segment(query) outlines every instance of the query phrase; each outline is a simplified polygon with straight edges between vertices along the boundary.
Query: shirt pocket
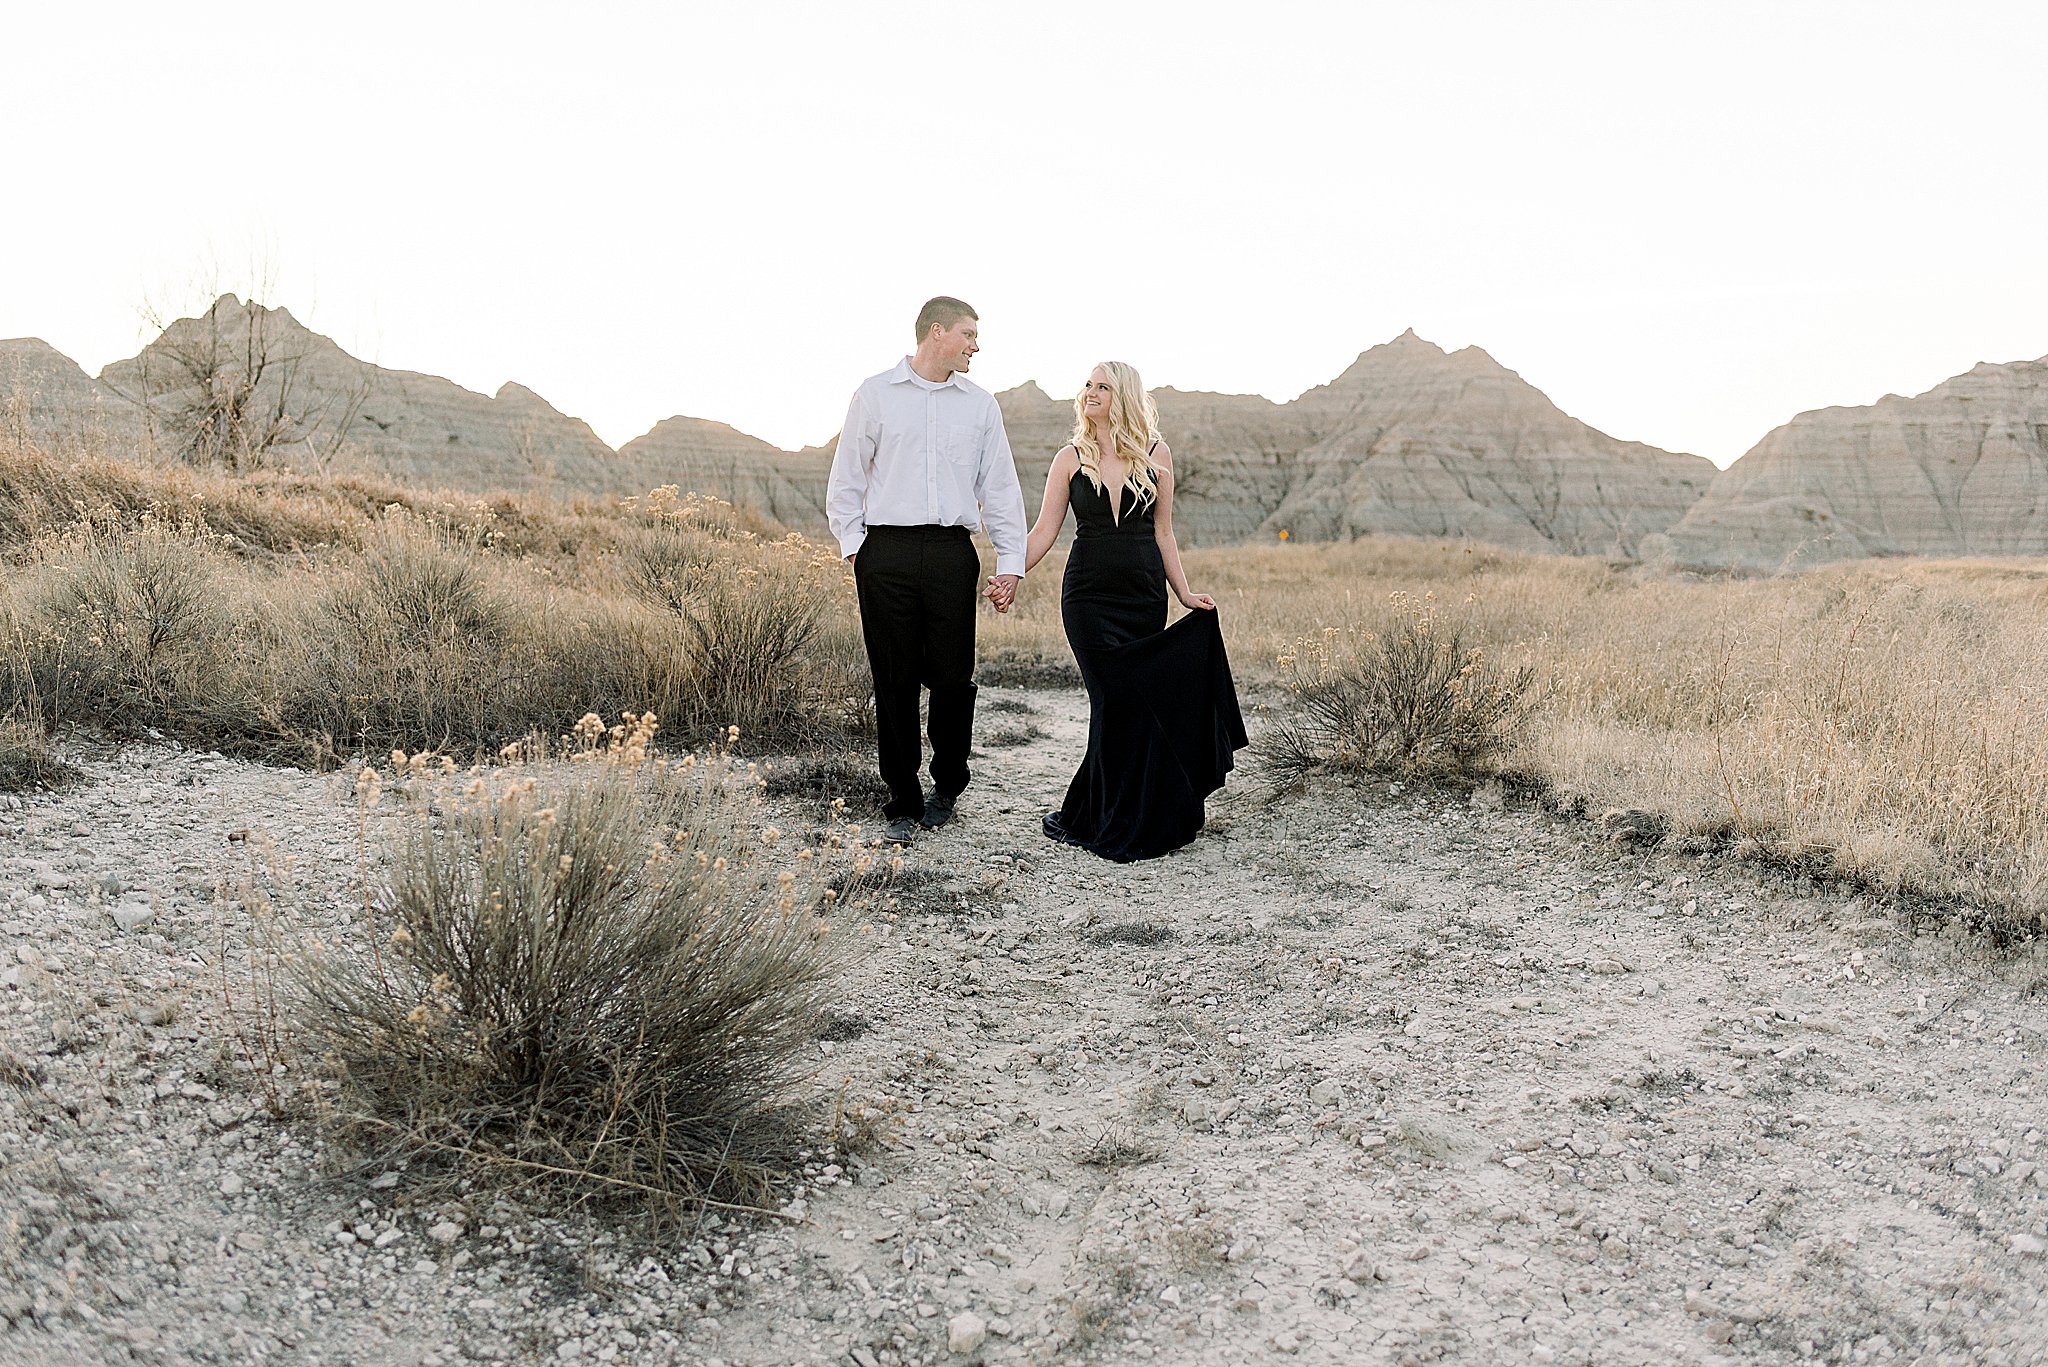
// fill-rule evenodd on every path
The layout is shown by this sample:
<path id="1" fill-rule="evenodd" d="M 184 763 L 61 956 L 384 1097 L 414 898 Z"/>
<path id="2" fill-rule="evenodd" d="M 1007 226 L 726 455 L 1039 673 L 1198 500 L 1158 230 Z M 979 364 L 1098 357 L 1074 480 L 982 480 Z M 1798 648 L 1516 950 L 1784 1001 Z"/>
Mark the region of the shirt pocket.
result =
<path id="1" fill-rule="evenodd" d="M 982 428 L 979 424 L 942 424 L 940 428 L 940 451 L 945 460 L 955 471 L 971 479 L 977 467 L 981 444 Z"/>

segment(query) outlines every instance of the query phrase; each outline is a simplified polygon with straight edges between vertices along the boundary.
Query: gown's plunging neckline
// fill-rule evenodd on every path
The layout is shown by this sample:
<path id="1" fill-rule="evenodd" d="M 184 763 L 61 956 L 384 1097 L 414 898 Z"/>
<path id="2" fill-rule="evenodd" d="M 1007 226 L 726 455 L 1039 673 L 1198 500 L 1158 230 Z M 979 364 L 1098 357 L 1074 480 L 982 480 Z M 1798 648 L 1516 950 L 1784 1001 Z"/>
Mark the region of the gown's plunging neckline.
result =
<path id="1" fill-rule="evenodd" d="M 1122 498 L 1129 488 L 1130 461 L 1122 460 L 1123 476 L 1113 491 L 1105 480 L 1100 487 L 1107 499 L 1113 528 L 1120 528 L 1121 522 Z M 1077 468 L 1077 473 L 1085 476 L 1088 472 L 1083 468 Z M 1101 474 L 1100 462 L 1098 462 L 1097 477 Z M 1148 459 L 1152 451 L 1148 449 L 1147 453 Z"/>
<path id="2" fill-rule="evenodd" d="M 1112 492 L 1105 481 L 1104 489 L 1109 498 L 1109 503 L 1113 527 L 1120 528 L 1121 518 L 1121 500 L 1128 486 L 1129 469 L 1126 463 L 1124 477 Z"/>

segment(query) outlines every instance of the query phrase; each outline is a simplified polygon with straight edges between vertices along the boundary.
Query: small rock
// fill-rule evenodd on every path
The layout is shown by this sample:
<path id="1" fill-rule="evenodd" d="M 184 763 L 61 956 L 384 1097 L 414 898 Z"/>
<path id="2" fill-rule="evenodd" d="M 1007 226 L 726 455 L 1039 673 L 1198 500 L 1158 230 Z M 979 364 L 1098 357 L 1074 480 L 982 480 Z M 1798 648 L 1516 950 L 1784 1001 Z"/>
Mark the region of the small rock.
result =
<path id="1" fill-rule="evenodd" d="M 403 1232 L 396 1228 L 391 1228 L 377 1235 L 374 1241 L 374 1246 L 381 1250 L 387 1248 L 403 1238 Z"/>
<path id="2" fill-rule="evenodd" d="M 386 1171 L 371 1179 L 368 1184 L 371 1189 L 376 1190 L 390 1189 L 396 1186 L 400 1179 L 400 1174 L 396 1171 Z"/>
<path id="3" fill-rule="evenodd" d="M 119 929 L 125 933 L 132 933 L 152 920 L 155 914 L 154 908 L 147 903 L 135 902 L 126 902 L 113 907 L 110 914 Z"/>
<path id="4" fill-rule="evenodd" d="M 2038 1257 L 2048 1251 L 2048 1242 L 2037 1236 L 2025 1232 L 2013 1236 L 2010 1242 L 2010 1250 L 2017 1255 Z"/>
<path id="5" fill-rule="evenodd" d="M 450 1244 L 460 1237 L 463 1231 L 462 1226 L 452 1221 L 444 1220 L 431 1227 L 428 1231 L 428 1236 L 440 1244 Z"/>
<path id="6" fill-rule="evenodd" d="M 243 1193 L 246 1188 L 244 1180 L 240 1175 L 232 1172 L 224 1176 L 219 1182 L 219 1190 L 222 1195 L 228 1197 L 234 1197 Z"/>
<path id="7" fill-rule="evenodd" d="M 950 1318 L 947 1326 L 949 1351 L 958 1354 L 969 1354 L 979 1348 L 988 1336 L 987 1322 L 973 1311 L 964 1311 Z"/>

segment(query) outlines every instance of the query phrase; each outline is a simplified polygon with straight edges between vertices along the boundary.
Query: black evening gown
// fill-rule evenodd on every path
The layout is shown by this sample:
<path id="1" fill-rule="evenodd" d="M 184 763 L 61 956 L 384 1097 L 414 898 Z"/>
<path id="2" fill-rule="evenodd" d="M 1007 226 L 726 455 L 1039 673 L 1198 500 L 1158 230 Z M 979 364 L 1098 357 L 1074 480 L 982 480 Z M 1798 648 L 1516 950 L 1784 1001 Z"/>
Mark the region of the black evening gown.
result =
<path id="1" fill-rule="evenodd" d="M 1204 825 L 1204 799 L 1223 785 L 1237 751 L 1248 742 L 1215 610 L 1195 610 L 1167 629 L 1168 591 L 1151 502 L 1139 509 L 1137 491 L 1125 486 L 1121 519 L 1112 518 L 1108 492 L 1076 472 L 1068 490 L 1078 525 L 1065 573 L 1061 606 L 1065 630 L 1091 701 L 1087 750 L 1058 813 L 1046 819 L 1046 833 L 1120 863 L 1160 856 L 1189 843 Z"/>

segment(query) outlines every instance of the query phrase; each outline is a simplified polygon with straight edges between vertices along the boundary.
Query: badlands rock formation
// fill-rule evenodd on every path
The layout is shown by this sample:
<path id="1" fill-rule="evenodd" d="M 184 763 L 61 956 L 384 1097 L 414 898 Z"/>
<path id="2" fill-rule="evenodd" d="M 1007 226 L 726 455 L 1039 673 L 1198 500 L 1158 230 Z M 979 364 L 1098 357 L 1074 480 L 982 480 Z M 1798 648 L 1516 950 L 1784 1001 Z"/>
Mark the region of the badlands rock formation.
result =
<path id="1" fill-rule="evenodd" d="M 143 438 L 142 410 L 87 375 L 78 365 L 39 338 L 0 339 L 0 436 L 62 453 L 97 446 L 131 447 Z"/>
<path id="2" fill-rule="evenodd" d="M 1256 396 L 1156 390 L 1162 431 L 1175 451 L 1179 485 L 1175 521 L 1186 545 L 1277 539 L 1329 540 L 1385 533 L 1466 538 L 1535 551 L 1633 555 L 1644 536 L 1665 530 L 1703 493 L 1714 472 L 1706 459 L 1612 439 L 1561 412 L 1539 391 L 1474 346 L 1450 355 L 1411 332 L 1362 354 L 1338 379 L 1283 405 Z M 1027 490 L 1035 498 L 1051 456 L 1071 428 L 1072 409 L 1032 385 L 999 395 Z"/>
<path id="3" fill-rule="evenodd" d="M 649 472 L 653 485 L 672 483 L 749 507 L 789 527 L 822 535 L 826 526 L 824 503 L 829 452 L 788 452 L 719 422 L 677 415 L 622 446 L 618 456 L 628 467 Z"/>
<path id="4" fill-rule="evenodd" d="M 1336 380 L 1283 405 L 1258 396 L 1156 391 L 1163 430 L 1178 455 L 1177 528 L 1189 546 L 1289 537 L 1313 541 L 1382 533 L 1460 537 L 1535 550 L 1631 556 L 1645 535 L 1668 529 L 1703 492 L 1712 469 L 1704 460 L 1611 439 L 1561 412 L 1543 395 L 1476 347 L 1449 354 L 1410 333 L 1363 354 Z M 475 491 L 543 486 L 564 493 L 631 494 L 669 483 L 727 498 L 805 532 L 821 533 L 832 444 L 790 453 L 714 421 L 673 417 L 614 453 L 586 426 L 515 383 L 488 397 L 440 378 L 360 362 L 286 312 L 225 296 L 200 317 L 178 320 L 136 357 L 108 366 L 97 383 L 43 342 L 0 342 L 0 408 L 14 433 L 49 448 L 112 446 L 172 457 L 186 448 L 222 392 L 249 385 L 248 412 L 278 430 L 267 460 L 299 466 L 373 471 L 421 485 Z M 1072 428 L 1071 404 L 1029 383 L 999 395 L 1029 507 L 1035 510 L 1052 457 Z"/>
<path id="5" fill-rule="evenodd" d="M 1911 399 L 1892 395 L 1866 407 L 1836 407 L 1806 412 L 1772 432 L 1724 473 L 1670 534 L 1670 551 L 1682 563 L 1765 568 L 1874 555 L 1960 556 L 2048 553 L 2048 358 L 2004 364 L 1982 364 Z"/>
<path id="6" fill-rule="evenodd" d="M 569 492 L 637 493 L 648 487 L 583 422 L 563 415 L 529 389 L 508 383 L 494 396 L 481 395 L 439 377 L 384 368 L 360 361 L 280 308 L 268 308 L 225 295 L 201 317 L 177 320 L 136 357 L 107 366 L 101 383 L 150 410 L 163 443 L 175 453 L 213 375 L 256 377 L 253 408 L 266 417 L 281 413 L 288 430 L 277 451 L 285 462 L 371 469 L 420 485 L 478 491 L 553 485 Z"/>
<path id="7" fill-rule="evenodd" d="M 1375 533 L 1460 537 L 1532 551 L 1633 555 L 1643 537 L 1670 528 L 1700 496 L 1715 473 L 1710 461 L 1608 437 L 1560 411 L 1546 396 L 1476 346 L 1448 354 L 1410 332 L 1365 353 L 1336 380 L 1285 405 L 1311 439 L 1294 460 L 1285 496 L 1261 529 L 1312 539 L 1343 539 Z"/>
<path id="8" fill-rule="evenodd" d="M 1706 566 L 1773 567 L 1868 555 L 2048 554 L 2048 359 L 1979 366 L 1919 396 L 1800 414 L 1718 477 L 1706 461 L 1608 437 L 1560 411 L 1546 396 L 1476 346 L 1448 353 L 1410 332 L 1364 353 L 1335 380 L 1283 405 L 1256 396 L 1156 390 L 1162 428 L 1178 455 L 1178 529 L 1189 546 L 1395 534 L 1464 538 L 1529 550 L 1656 558 Z M 623 496 L 670 483 L 737 501 L 791 527 L 820 534 L 832 443 L 791 453 L 711 420 L 675 416 L 614 453 L 586 426 L 515 383 L 487 397 L 440 378 L 366 364 L 280 310 L 225 296 L 199 318 L 178 320 L 137 357 L 108 366 L 97 381 L 39 339 L 0 340 L 0 436 L 62 452 L 100 448 L 172 457 L 186 444 L 205 387 L 263 363 L 251 410 L 283 419 L 284 438 L 270 457 L 297 466 L 374 471 L 421 485 L 476 491 L 540 486 L 564 493 Z M 1035 510 L 1051 458 L 1072 427 L 1071 403 L 1030 382 L 999 395 L 1030 510 Z"/>

